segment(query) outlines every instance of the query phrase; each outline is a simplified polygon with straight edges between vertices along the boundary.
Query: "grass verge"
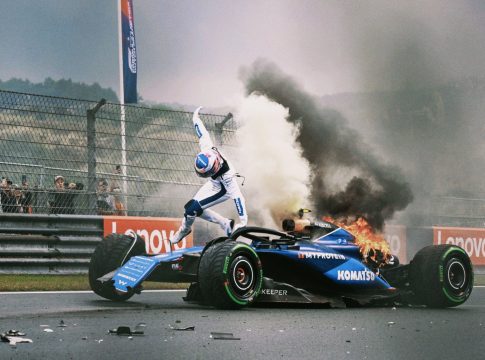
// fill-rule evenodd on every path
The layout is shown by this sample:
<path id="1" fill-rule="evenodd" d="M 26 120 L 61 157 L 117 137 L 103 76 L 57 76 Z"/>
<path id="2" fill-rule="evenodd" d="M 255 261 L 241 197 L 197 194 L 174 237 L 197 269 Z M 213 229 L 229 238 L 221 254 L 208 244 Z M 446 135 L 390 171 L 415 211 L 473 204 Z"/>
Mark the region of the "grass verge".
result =
<path id="1" fill-rule="evenodd" d="M 21 274 L 19 275 L 0 275 L 0 291 L 55 291 L 78 290 L 90 290 L 88 275 L 27 275 Z M 185 283 L 171 283 L 143 282 L 143 289 L 186 289 L 189 284 Z"/>

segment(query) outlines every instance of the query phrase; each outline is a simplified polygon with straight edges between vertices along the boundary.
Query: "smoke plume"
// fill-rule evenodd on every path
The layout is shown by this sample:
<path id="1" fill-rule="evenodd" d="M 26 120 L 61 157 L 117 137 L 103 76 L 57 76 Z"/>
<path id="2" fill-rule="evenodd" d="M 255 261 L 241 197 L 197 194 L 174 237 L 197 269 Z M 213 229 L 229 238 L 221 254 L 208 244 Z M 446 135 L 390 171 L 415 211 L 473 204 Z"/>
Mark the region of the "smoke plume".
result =
<path id="1" fill-rule="evenodd" d="M 245 176 L 245 184 L 243 188 L 246 198 L 250 200 L 247 205 L 251 214 L 251 222 L 264 226 L 277 227 L 285 217 L 292 216 L 301 206 L 308 206 L 309 190 L 308 181 L 310 173 L 310 167 L 308 161 L 301 156 L 302 150 L 296 139 L 299 133 L 299 127 L 294 125 L 287 121 L 289 115 L 287 109 L 263 96 L 252 95 L 243 99 L 239 106 L 235 117 L 239 123 L 237 134 L 239 145 L 234 156 L 238 171 Z"/>
<path id="2" fill-rule="evenodd" d="M 383 160 L 374 155 L 369 147 L 361 141 L 359 134 L 347 126 L 346 119 L 337 111 L 319 107 L 313 97 L 305 92 L 291 77 L 283 73 L 275 64 L 259 59 L 251 67 L 243 69 L 241 73 L 248 94 L 258 93 L 288 109 L 287 121 L 299 128 L 296 140 L 301 147 L 303 157 L 310 163 L 311 171 L 309 178 L 311 199 L 319 215 L 330 215 L 334 217 L 344 217 L 363 216 L 376 228 L 382 228 L 385 220 L 391 218 L 396 211 L 404 209 L 413 199 L 410 187 L 404 180 L 400 170 L 383 162 Z M 259 124 L 263 126 L 267 119 L 260 117 Z M 279 142 L 278 138 L 271 136 L 272 144 Z M 291 168 L 292 164 L 288 161 L 286 165 Z"/>

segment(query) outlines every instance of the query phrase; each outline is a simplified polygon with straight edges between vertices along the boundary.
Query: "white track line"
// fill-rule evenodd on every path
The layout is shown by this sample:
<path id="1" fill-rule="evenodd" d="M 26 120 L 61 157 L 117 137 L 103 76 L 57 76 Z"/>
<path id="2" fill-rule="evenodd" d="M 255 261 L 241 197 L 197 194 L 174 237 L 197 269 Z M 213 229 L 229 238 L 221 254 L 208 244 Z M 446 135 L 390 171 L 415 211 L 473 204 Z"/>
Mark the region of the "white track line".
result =
<path id="1" fill-rule="evenodd" d="M 0 295 L 12 295 L 33 294 L 91 294 L 89 293 L 94 294 L 94 292 L 92 291 L 19 291 L 15 292 L 0 292 Z M 169 292 L 184 292 L 187 290 L 185 289 L 168 289 L 164 290 L 144 290 L 141 292 L 146 293 Z"/>

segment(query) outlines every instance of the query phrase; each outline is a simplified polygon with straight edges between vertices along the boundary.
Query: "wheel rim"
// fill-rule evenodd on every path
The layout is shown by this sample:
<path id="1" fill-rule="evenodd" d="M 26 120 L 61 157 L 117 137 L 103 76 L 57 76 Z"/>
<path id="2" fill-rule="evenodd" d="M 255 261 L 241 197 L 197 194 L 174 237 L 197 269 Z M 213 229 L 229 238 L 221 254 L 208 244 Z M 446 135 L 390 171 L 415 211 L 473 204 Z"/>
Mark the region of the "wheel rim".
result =
<path id="1" fill-rule="evenodd" d="M 237 256 L 232 262 L 231 267 L 230 265 L 231 271 L 230 282 L 236 294 L 242 297 L 246 295 L 251 291 L 254 286 L 254 267 L 250 260 L 244 256 Z"/>
<path id="2" fill-rule="evenodd" d="M 448 282 L 450 286 L 453 290 L 458 291 L 462 290 L 467 282 L 466 270 L 464 264 L 458 259 L 454 258 L 449 261 L 447 268 L 447 276 Z"/>

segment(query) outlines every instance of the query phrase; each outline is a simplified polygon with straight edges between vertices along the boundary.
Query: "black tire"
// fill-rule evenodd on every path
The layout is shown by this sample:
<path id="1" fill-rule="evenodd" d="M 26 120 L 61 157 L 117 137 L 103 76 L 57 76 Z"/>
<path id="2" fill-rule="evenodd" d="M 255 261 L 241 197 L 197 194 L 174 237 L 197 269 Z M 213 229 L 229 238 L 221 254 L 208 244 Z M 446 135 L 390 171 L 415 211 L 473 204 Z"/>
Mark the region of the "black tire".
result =
<path id="1" fill-rule="evenodd" d="M 209 304 L 221 309 L 238 309 L 249 305 L 255 301 L 261 290 L 263 277 L 262 265 L 256 252 L 247 244 L 230 240 L 213 245 L 206 250 L 202 257 L 199 267 L 199 279 L 200 287 L 205 303 Z"/>
<path id="2" fill-rule="evenodd" d="M 145 253 L 145 242 L 141 237 L 137 236 L 134 238 L 126 235 L 116 234 L 110 234 L 104 238 L 102 242 L 97 246 L 91 258 L 89 266 L 89 281 L 91 289 L 98 295 L 107 299 L 115 301 L 124 301 L 133 296 L 134 291 L 129 291 L 127 294 L 117 293 L 111 281 L 103 283 L 96 279 L 120 267 L 133 256 L 140 255 Z"/>
<path id="3" fill-rule="evenodd" d="M 410 264 L 410 283 L 418 303 L 437 308 L 454 307 L 464 303 L 469 297 L 472 291 L 473 285 L 473 270 L 470 258 L 462 248 L 452 245 L 433 245 L 421 249 L 415 256 Z"/>
<path id="4" fill-rule="evenodd" d="M 214 296 L 212 292 L 212 272 L 214 260 L 215 259 L 214 252 L 220 247 L 222 243 L 228 239 L 227 237 L 214 240 L 206 247 L 202 253 L 198 268 L 198 284 L 199 290 L 201 294 L 201 304 L 205 305 L 214 306 L 213 300 Z"/>

